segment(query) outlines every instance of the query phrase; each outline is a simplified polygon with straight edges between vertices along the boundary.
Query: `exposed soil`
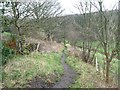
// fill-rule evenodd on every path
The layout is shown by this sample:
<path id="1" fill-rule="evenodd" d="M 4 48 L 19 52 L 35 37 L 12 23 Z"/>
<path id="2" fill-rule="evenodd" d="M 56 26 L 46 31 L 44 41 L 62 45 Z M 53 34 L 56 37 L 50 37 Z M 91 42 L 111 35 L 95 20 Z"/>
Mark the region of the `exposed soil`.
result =
<path id="1" fill-rule="evenodd" d="M 27 88 L 46 88 L 51 87 L 46 83 L 45 82 L 42 78 L 41 78 L 37 76 L 37 77 L 34 78 L 27 86 Z"/>
<path id="2" fill-rule="evenodd" d="M 61 57 L 61 62 L 64 68 L 64 73 L 61 77 L 60 81 L 54 83 L 44 82 L 47 80 L 37 77 L 35 77 L 29 84 L 28 88 L 67 88 L 71 85 L 70 84 L 74 83 L 75 77 L 76 79 L 77 73 L 72 69 L 70 69 L 72 68 L 68 66 L 65 62 L 66 57 L 64 53 L 63 53 Z"/>
<path id="3" fill-rule="evenodd" d="M 75 78 L 77 75 L 77 73 L 73 70 L 65 63 L 65 59 L 66 57 L 64 53 L 63 52 L 61 59 L 62 65 L 63 63 L 64 71 L 64 75 L 62 76 L 60 81 L 56 83 L 55 84 L 53 87 L 54 88 L 68 88 L 70 84 L 74 83 Z"/>

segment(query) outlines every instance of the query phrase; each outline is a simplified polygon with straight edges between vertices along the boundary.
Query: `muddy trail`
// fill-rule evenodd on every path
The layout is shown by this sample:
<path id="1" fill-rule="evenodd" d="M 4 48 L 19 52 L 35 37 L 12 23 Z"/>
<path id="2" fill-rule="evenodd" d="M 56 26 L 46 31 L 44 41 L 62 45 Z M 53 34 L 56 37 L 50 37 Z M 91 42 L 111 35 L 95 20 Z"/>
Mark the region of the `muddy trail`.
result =
<path id="1" fill-rule="evenodd" d="M 69 88 L 70 85 L 75 82 L 75 78 L 77 77 L 77 73 L 67 64 L 65 63 L 66 57 L 65 53 L 64 52 L 61 56 L 61 62 L 64 68 L 64 73 L 61 77 L 61 79 L 57 82 L 56 82 L 53 84 L 51 84 L 45 83 L 43 79 L 38 77 L 36 77 L 29 83 L 29 87 L 26 88 Z"/>
<path id="2" fill-rule="evenodd" d="M 75 77 L 76 79 L 77 74 L 74 70 L 65 63 L 66 58 L 65 53 L 63 53 L 61 59 L 62 64 L 64 68 L 64 74 L 61 78 L 61 80 L 54 85 L 53 88 L 68 88 L 70 84 L 74 83 Z"/>

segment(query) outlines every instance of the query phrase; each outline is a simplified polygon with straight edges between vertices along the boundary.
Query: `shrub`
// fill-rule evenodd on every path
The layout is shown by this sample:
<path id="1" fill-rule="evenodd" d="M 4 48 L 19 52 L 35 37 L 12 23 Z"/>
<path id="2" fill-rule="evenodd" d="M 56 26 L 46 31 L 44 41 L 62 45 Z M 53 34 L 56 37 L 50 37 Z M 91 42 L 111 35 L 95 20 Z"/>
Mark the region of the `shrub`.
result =
<path id="1" fill-rule="evenodd" d="M 1 43 L 0 41 L 1 45 L 1 49 L 0 47 L 1 51 L 0 55 L 1 54 L 2 55 L 2 59 L 0 61 L 0 66 L 6 64 L 8 60 L 8 59 L 12 58 L 15 54 L 16 48 L 16 35 L 11 34 L 13 33 L 4 32 L 3 34 L 2 32 L 2 38 L 3 36 Z"/>
<path id="2" fill-rule="evenodd" d="M 15 51 L 13 49 L 6 47 L 3 43 L 2 52 L 2 61 L 0 61 L 0 65 L 3 65 L 7 63 L 7 61 L 15 55 Z"/>

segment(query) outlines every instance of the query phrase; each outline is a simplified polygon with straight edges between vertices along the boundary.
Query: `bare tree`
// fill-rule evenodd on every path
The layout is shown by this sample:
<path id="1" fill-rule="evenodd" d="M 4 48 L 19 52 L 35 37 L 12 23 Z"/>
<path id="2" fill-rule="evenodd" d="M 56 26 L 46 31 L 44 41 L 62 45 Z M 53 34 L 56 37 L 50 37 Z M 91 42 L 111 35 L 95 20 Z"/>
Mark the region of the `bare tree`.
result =
<path id="1" fill-rule="evenodd" d="M 18 50 L 21 54 L 22 52 L 22 35 L 23 33 L 21 31 L 21 27 L 25 24 L 21 23 L 20 24 L 20 20 L 24 20 L 25 18 L 29 16 L 29 14 L 27 10 L 27 9 L 29 5 L 28 3 L 22 2 L 13 2 L 10 0 L 9 2 L 5 2 L 2 4 L 6 3 L 5 4 L 7 5 L 5 6 L 3 5 L 2 7 L 4 6 L 4 7 L 8 9 L 4 9 L 4 15 L 3 16 L 8 18 L 8 20 L 6 20 L 7 23 L 9 21 L 9 29 L 11 26 L 10 25 L 12 25 L 17 32 L 18 38 L 19 36 L 18 43 L 19 47 L 18 45 Z M 5 23 L 5 19 L 3 20 Z"/>
<path id="2" fill-rule="evenodd" d="M 1 8 L 0 13 L 1 13 L 0 17 L 2 30 L 1 29 L 2 32 L 7 31 L 11 31 L 9 30 L 8 29 L 10 23 L 8 18 L 5 14 L 6 12 L 6 8 L 7 10 L 9 6 L 9 2 L 0 2 L 1 7 L 0 5 Z"/>
<path id="3" fill-rule="evenodd" d="M 56 27 L 57 23 L 56 25 L 54 24 L 55 22 L 53 18 L 54 17 L 61 15 L 63 11 L 61 8 L 60 3 L 59 5 L 58 1 L 54 0 L 49 1 L 51 0 L 42 0 L 40 1 L 31 3 L 29 9 L 30 7 L 30 9 L 32 13 L 32 17 L 35 18 L 37 23 L 40 23 L 38 24 L 40 28 L 43 28 L 45 33 L 46 33 L 48 40 L 50 40 L 50 38 L 52 35 L 52 30 Z"/>
<path id="4" fill-rule="evenodd" d="M 98 7 L 95 3 L 91 2 L 89 3 L 91 4 L 86 4 L 89 2 L 82 3 L 81 1 L 78 5 L 77 9 L 82 13 L 79 14 L 83 14 L 79 16 L 76 20 L 77 22 L 83 30 L 82 34 L 83 36 L 82 41 L 83 45 L 82 43 L 83 56 L 85 56 L 85 58 L 82 59 L 84 60 L 88 60 L 91 53 L 91 49 L 93 48 L 92 46 L 93 42 L 91 40 L 90 42 L 88 41 L 90 37 L 89 36 L 90 34 L 91 36 L 93 32 L 97 37 L 96 36 L 96 40 L 100 43 L 102 50 L 103 48 L 103 57 L 105 54 L 105 60 L 104 58 L 105 64 L 105 68 L 104 68 L 106 72 L 105 71 L 106 81 L 108 84 L 109 80 L 109 75 L 110 63 L 115 56 L 116 55 L 115 42 L 115 36 L 114 32 L 115 33 L 117 29 L 116 21 L 115 10 L 111 10 L 110 12 L 106 10 L 104 12 L 103 10 L 103 6 L 101 0 L 99 3 L 98 1 L 99 9 Z M 98 12 L 94 12 L 96 13 L 95 16 L 91 9 L 93 8 L 91 7 L 93 7 L 97 8 Z M 88 55 L 86 56 L 85 55 L 87 51 Z M 87 46 L 87 50 L 86 48 Z M 98 45 L 99 47 L 99 44 Z M 96 50 L 95 51 L 96 53 Z"/>
<path id="5" fill-rule="evenodd" d="M 44 18 L 53 17 L 60 15 L 62 12 L 62 10 L 60 4 L 55 0 L 50 0 L 52 1 L 48 0 L 40 0 L 42 1 L 35 2 L 31 2 L 30 7 L 32 13 L 33 11 L 32 15 L 34 18 L 39 20 Z"/>
<path id="6" fill-rule="evenodd" d="M 82 53 L 83 51 L 82 55 L 82 59 L 86 62 L 91 62 L 93 59 L 95 55 L 93 54 L 91 59 L 91 55 L 92 45 L 95 39 L 92 38 L 95 37 L 94 34 L 93 27 L 94 23 L 92 15 L 92 6 L 91 2 L 84 1 L 86 2 L 80 2 L 75 6 L 78 10 L 80 13 L 75 19 L 76 23 L 79 25 L 82 38 L 81 37 L 82 41 Z"/>
<path id="7" fill-rule="evenodd" d="M 115 34 L 114 34 L 117 28 L 116 27 L 116 20 L 115 20 L 116 18 L 114 17 L 115 13 L 113 9 L 111 12 L 111 14 L 107 11 L 103 11 L 103 5 L 102 3 L 104 2 L 100 1 L 98 2 L 99 4 L 100 9 L 98 9 L 99 11 L 99 19 L 97 25 L 98 23 L 97 27 L 98 25 L 97 29 L 98 27 L 98 34 L 97 32 L 98 38 L 98 39 L 102 47 L 103 51 L 103 55 L 105 55 L 105 68 L 104 68 L 106 72 L 105 71 L 106 81 L 108 84 L 109 80 L 109 75 L 110 63 L 116 54 L 115 43 Z M 96 7 L 98 8 L 97 5 Z"/>

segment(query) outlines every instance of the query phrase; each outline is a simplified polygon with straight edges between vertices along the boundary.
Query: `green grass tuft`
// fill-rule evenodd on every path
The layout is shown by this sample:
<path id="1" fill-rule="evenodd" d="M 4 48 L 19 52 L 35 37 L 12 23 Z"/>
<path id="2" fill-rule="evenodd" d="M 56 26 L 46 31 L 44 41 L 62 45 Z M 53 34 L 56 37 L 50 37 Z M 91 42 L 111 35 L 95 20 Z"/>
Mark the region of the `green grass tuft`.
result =
<path id="1" fill-rule="evenodd" d="M 103 79 L 102 74 L 96 71 L 95 67 L 87 63 L 86 63 L 79 59 L 72 57 L 68 57 L 66 61 L 78 74 L 78 77 L 76 79 L 74 84 L 70 85 L 70 88 L 100 88 L 104 87 L 102 88 L 109 87 L 113 86 L 113 88 L 115 84 L 116 85 L 114 81 L 113 81 L 108 85 L 106 85 L 104 80 Z"/>
<path id="2" fill-rule="evenodd" d="M 55 74 L 57 79 L 62 73 L 63 75 L 63 66 L 61 65 L 60 54 L 53 53 L 49 54 L 32 53 L 30 55 L 22 56 L 18 56 L 14 57 L 12 61 L 7 63 L 7 64 L 4 69 L 5 76 L 3 81 L 5 86 L 13 88 L 14 87 L 25 87 L 29 80 L 32 80 L 35 76 L 46 77 L 44 76 L 49 76 L 51 74 Z"/>

